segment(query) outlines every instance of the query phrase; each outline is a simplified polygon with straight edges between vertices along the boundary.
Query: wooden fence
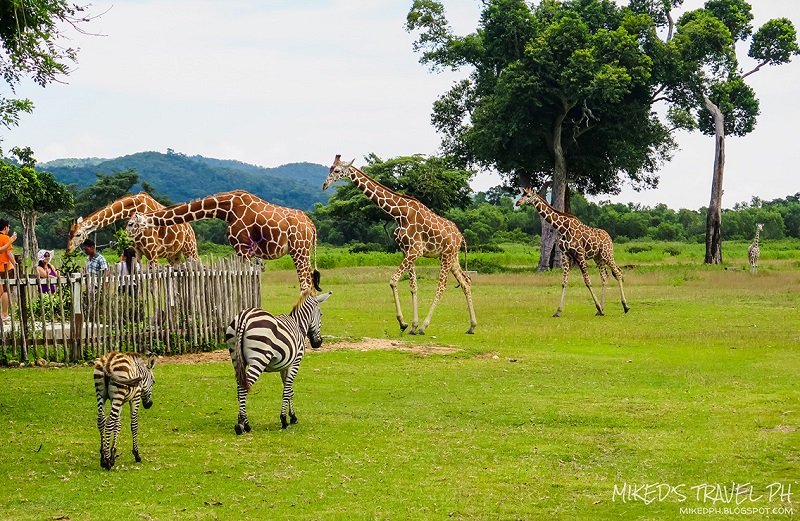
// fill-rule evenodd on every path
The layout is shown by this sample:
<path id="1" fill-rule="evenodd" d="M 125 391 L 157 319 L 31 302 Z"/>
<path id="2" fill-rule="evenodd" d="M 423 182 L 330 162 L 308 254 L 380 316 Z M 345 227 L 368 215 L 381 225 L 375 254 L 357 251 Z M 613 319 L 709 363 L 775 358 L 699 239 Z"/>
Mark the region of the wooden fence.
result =
<path id="1" fill-rule="evenodd" d="M 73 362 L 92 359 L 112 350 L 149 351 L 166 354 L 194 352 L 223 343 L 226 326 L 241 309 L 261 306 L 261 267 L 239 257 L 210 261 L 189 261 L 176 267 L 160 264 L 150 265 L 140 273 L 127 276 L 118 275 L 114 266 L 99 278 L 83 274 L 46 278 L 33 275 L 0 278 L 0 282 L 10 295 L 10 321 L 0 322 L 0 339 L 3 359 L 14 358 L 23 362 L 40 358 L 57 362 Z M 43 293 L 41 289 L 48 286 L 51 293 Z"/>

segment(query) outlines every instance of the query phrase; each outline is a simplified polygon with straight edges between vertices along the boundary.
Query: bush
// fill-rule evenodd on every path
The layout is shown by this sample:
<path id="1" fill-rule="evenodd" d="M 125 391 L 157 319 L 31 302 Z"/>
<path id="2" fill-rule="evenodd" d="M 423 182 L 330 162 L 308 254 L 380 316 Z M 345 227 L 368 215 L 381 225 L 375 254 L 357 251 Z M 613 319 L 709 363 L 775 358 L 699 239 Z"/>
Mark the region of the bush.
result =
<path id="1" fill-rule="evenodd" d="M 644 252 L 652 250 L 652 245 L 638 244 L 632 244 L 627 247 L 627 251 L 632 254 Z"/>
<path id="2" fill-rule="evenodd" d="M 350 246 L 349 251 L 352 253 L 358 253 L 381 252 L 385 252 L 386 250 L 384 246 L 378 243 L 372 242 L 367 243 L 357 243 Z"/>

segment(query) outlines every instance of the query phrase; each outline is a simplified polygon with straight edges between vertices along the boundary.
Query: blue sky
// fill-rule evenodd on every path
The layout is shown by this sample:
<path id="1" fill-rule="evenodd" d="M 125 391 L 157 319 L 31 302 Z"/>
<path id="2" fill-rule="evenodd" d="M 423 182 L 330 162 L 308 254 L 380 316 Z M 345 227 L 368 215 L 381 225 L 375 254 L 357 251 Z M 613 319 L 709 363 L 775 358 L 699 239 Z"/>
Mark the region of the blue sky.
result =
<path id="1" fill-rule="evenodd" d="M 31 146 L 40 162 L 67 157 L 115 157 L 146 150 L 178 152 L 238 160 L 264 166 L 306 161 L 328 165 L 337 153 L 361 163 L 369 152 L 385 158 L 416 153 L 436 154 L 440 140 L 430 124 L 431 103 L 468 72 L 431 74 L 412 50 L 413 36 L 403 31 L 404 20 L 412 1 L 383 0 L 271 1 L 118 0 L 93 2 L 90 12 L 101 15 L 85 28 L 98 36 L 71 33 L 71 45 L 80 48 L 78 65 L 64 84 L 53 84 L 44 89 L 26 83 L 17 91 L 37 105 L 33 114 L 24 116 L 19 127 L 3 134 L 3 148 Z M 800 160 L 795 128 L 800 120 L 800 59 L 788 65 L 764 69 L 748 79 L 760 97 L 762 113 L 756 131 L 746 138 L 728 138 L 724 206 L 747 200 L 754 194 L 768 200 L 800 192 L 800 178 L 795 169 Z M 662 171 L 660 189 L 637 193 L 627 188 L 620 196 L 599 198 L 652 205 L 662 202 L 671 207 L 696 209 L 709 203 L 714 139 L 697 134 L 678 134 L 682 149 Z M 443 0 L 456 34 L 467 34 L 475 29 L 481 5 L 480 0 Z M 752 0 L 757 25 L 777 16 L 789 17 L 800 28 L 800 3 L 795 0 Z M 497 177 L 481 172 L 472 186 L 485 189 L 499 182 Z M 701 6 L 700 0 L 686 0 L 685 8 Z"/>

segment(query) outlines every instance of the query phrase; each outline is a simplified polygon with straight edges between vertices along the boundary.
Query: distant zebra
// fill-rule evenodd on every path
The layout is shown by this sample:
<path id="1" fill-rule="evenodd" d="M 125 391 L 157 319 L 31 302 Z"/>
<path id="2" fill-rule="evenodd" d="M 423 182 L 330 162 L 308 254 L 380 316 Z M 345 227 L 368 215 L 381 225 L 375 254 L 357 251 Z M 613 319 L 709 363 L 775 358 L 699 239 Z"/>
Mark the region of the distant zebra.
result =
<path id="1" fill-rule="evenodd" d="M 280 417 L 283 429 L 289 425 L 286 415 L 288 409 L 291 424 L 298 422 L 293 405 L 293 383 L 305 351 L 305 337 L 309 339 L 312 348 L 317 349 L 323 344 L 320 332 L 322 315 L 319 305 L 330 296 L 331 292 L 316 296 L 312 288 L 308 288 L 302 294 L 289 315 L 273 315 L 261 309 L 253 308 L 242 310 L 227 327 L 226 340 L 235 372 L 239 405 L 238 419 L 234 429 L 238 435 L 251 430 L 246 411 L 246 400 L 247 394 L 262 372 L 280 372 L 284 387 Z"/>
<path id="2" fill-rule="evenodd" d="M 130 402 L 131 428 L 133 443 L 133 454 L 137 463 L 142 461 L 139 454 L 137 437 L 138 427 L 138 409 L 140 400 L 146 410 L 152 406 L 152 393 L 154 382 L 152 369 L 156 360 L 155 355 L 146 358 L 137 353 L 122 353 L 114 351 L 96 359 L 94 369 L 94 381 L 96 390 L 98 411 L 97 423 L 101 440 L 101 466 L 109 471 L 114 464 L 116 457 L 116 446 L 121 430 L 120 411 L 125 402 Z M 107 418 L 105 412 L 105 404 L 106 400 L 111 400 L 111 409 Z"/>

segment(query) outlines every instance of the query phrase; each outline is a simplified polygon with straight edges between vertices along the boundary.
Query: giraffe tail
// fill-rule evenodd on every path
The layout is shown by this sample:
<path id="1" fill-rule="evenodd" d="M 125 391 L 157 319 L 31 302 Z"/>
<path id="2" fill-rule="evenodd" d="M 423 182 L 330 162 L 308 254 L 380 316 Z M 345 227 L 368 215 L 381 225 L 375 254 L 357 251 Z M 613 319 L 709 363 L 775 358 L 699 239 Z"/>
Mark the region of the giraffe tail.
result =
<path id="1" fill-rule="evenodd" d="M 312 254 L 314 258 L 314 267 L 312 277 L 313 281 L 313 285 L 316 291 L 321 292 L 322 290 L 320 284 L 321 275 L 317 268 L 317 255 L 316 251 L 317 247 L 316 240 L 316 235 L 312 247 Z"/>

